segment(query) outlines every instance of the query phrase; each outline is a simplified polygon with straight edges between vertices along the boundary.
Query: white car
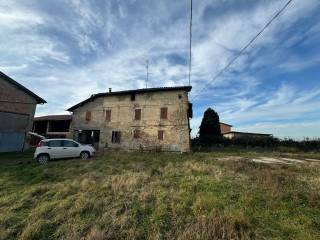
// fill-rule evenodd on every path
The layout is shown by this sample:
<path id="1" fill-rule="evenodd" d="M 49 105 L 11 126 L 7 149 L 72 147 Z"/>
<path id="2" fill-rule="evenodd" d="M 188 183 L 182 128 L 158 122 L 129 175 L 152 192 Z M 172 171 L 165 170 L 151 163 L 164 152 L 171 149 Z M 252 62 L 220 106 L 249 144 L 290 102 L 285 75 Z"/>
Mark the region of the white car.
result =
<path id="1" fill-rule="evenodd" d="M 92 146 L 88 145 L 83 145 L 71 139 L 46 139 L 40 141 L 34 153 L 34 157 L 38 162 L 42 164 L 47 163 L 50 159 L 71 158 L 79 157 L 82 159 L 86 159 L 94 155 L 96 151 Z"/>

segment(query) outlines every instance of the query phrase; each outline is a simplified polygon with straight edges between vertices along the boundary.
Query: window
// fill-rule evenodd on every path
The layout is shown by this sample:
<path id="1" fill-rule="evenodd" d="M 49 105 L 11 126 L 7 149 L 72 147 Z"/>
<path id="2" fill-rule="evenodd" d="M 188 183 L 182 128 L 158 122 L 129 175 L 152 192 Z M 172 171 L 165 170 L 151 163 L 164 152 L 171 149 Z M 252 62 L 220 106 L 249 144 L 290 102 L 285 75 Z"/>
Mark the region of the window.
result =
<path id="1" fill-rule="evenodd" d="M 62 141 L 60 140 L 52 140 L 48 142 L 48 147 L 62 147 Z"/>
<path id="2" fill-rule="evenodd" d="M 137 120 L 141 120 L 141 109 L 135 109 L 135 115 L 134 119 Z"/>
<path id="3" fill-rule="evenodd" d="M 106 122 L 110 122 L 111 120 L 111 110 L 106 110 L 105 113 L 105 120 Z"/>
<path id="4" fill-rule="evenodd" d="M 121 132 L 119 131 L 112 131 L 112 140 L 111 138 L 112 143 L 120 143 L 121 139 Z"/>
<path id="5" fill-rule="evenodd" d="M 86 113 L 86 119 L 85 117 L 86 121 L 90 121 L 91 119 L 91 113 L 92 112 L 88 111 Z"/>
<path id="6" fill-rule="evenodd" d="M 135 94 L 131 94 L 131 101 L 135 101 Z"/>
<path id="7" fill-rule="evenodd" d="M 164 131 L 163 130 L 159 130 L 158 133 L 158 140 L 163 140 L 164 135 Z"/>
<path id="8" fill-rule="evenodd" d="M 162 107 L 160 110 L 160 119 L 167 119 L 167 107 Z"/>
<path id="9" fill-rule="evenodd" d="M 141 130 L 137 129 L 133 131 L 133 138 L 138 139 L 136 138 L 140 138 L 140 131 Z"/>
<path id="10" fill-rule="evenodd" d="M 66 140 L 62 140 L 63 147 L 77 147 L 80 146 L 76 143 L 72 141 Z"/>
<path id="11" fill-rule="evenodd" d="M 182 97 L 181 93 L 180 95 L 179 93 L 178 98 L 181 99 Z"/>

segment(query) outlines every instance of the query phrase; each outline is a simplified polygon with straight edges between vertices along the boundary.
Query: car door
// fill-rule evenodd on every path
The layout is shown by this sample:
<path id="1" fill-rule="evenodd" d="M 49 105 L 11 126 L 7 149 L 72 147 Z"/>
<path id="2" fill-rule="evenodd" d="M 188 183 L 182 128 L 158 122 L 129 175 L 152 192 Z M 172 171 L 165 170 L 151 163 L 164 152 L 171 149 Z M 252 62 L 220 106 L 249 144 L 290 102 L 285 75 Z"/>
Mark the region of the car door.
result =
<path id="1" fill-rule="evenodd" d="M 71 140 L 62 140 L 63 144 L 63 152 L 64 156 L 68 158 L 75 157 L 79 157 L 80 155 L 80 149 L 79 144 Z"/>
<path id="2" fill-rule="evenodd" d="M 62 145 L 62 141 L 60 140 L 50 140 L 48 143 L 47 147 L 49 155 L 50 155 L 50 158 L 63 158 Z"/>

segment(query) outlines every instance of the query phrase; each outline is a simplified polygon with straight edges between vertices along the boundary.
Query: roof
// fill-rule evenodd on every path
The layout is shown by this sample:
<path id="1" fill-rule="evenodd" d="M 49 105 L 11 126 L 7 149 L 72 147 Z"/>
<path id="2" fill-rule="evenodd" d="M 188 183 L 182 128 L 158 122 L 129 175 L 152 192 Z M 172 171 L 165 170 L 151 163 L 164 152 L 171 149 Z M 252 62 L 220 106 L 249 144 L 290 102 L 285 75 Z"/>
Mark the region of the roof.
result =
<path id="1" fill-rule="evenodd" d="M 46 101 L 28 89 L 11 78 L 2 72 L 0 70 L 0 77 L 1 77 L 6 80 L 10 83 L 14 85 L 19 89 L 23 91 L 32 97 L 36 100 L 38 104 L 42 103 L 46 103 Z"/>
<path id="2" fill-rule="evenodd" d="M 232 125 L 221 122 L 219 123 L 225 125 L 232 127 Z"/>
<path id="3" fill-rule="evenodd" d="M 185 91 L 190 92 L 192 88 L 191 86 L 179 86 L 177 87 L 169 87 L 149 88 L 145 88 L 141 89 L 129 90 L 113 92 L 107 92 L 95 94 L 93 95 L 89 98 L 67 109 L 67 111 L 72 111 L 77 108 L 82 106 L 87 103 L 94 100 L 99 97 L 103 97 L 121 95 L 133 94 L 146 93 L 156 92 L 169 91 L 177 91 L 181 90 Z"/>
<path id="4" fill-rule="evenodd" d="M 35 116 L 34 121 L 38 121 L 53 120 L 72 120 L 72 115 L 46 115 L 48 116 L 44 116 L 36 117 Z"/>
<path id="5" fill-rule="evenodd" d="M 223 135 L 226 134 L 233 133 L 242 134 L 255 135 L 268 136 L 272 136 L 272 134 L 269 134 L 257 133 L 243 132 L 231 131 L 229 132 L 223 133 Z"/>

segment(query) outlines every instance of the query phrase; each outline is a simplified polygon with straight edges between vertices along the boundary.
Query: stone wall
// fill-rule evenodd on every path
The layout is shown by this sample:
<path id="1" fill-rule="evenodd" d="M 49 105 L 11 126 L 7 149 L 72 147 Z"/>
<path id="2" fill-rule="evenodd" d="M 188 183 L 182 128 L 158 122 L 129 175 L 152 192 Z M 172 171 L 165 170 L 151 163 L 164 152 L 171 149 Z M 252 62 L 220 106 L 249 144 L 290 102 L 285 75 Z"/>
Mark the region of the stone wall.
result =
<path id="1" fill-rule="evenodd" d="M 189 120 L 187 115 L 188 109 L 188 94 L 184 91 L 172 91 L 168 92 L 164 91 L 163 92 L 141 93 L 135 95 L 135 100 L 131 101 L 131 95 L 116 95 L 98 98 L 76 109 L 73 114 L 72 126 L 72 130 L 100 130 L 100 138 L 99 149 L 112 148 L 117 148 L 125 150 L 177 151 L 186 152 L 190 151 L 189 126 Z M 121 131 L 121 137 L 120 143 L 112 143 L 112 131 Z M 160 119 L 160 109 L 165 106 L 168 109 L 167 114 L 167 119 Z M 135 109 L 141 109 L 141 120 L 135 120 Z M 164 131 L 163 140 L 158 140 L 158 130 Z M 111 110 L 111 116 L 110 121 L 106 120 L 106 110 Z M 86 112 L 91 111 L 91 120 L 86 122 Z M 139 138 L 134 138 L 134 131 L 139 130 Z"/>

